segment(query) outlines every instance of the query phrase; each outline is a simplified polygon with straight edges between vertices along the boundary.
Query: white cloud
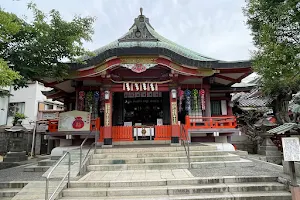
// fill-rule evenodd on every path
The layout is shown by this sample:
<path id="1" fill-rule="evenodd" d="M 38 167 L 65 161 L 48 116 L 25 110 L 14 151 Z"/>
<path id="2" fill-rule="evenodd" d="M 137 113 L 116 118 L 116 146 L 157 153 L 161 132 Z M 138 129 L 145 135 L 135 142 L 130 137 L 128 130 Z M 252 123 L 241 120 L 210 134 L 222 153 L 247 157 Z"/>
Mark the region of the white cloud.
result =
<path id="1" fill-rule="evenodd" d="M 143 6 L 143 12 L 150 20 L 150 22 L 157 32 L 169 39 L 177 43 L 207 56 L 222 60 L 241 60 L 250 58 L 249 50 L 253 48 L 250 32 L 245 25 L 245 18 L 242 13 L 242 8 L 245 4 L 244 1 L 238 0 L 154 0 L 72 0 L 67 1 L 55 0 L 48 1 L 40 0 L 33 0 L 39 8 L 46 12 L 53 8 L 59 10 L 66 19 L 69 19 L 76 14 L 96 16 L 97 20 L 95 24 L 95 34 L 93 37 L 93 42 L 85 44 L 86 47 L 92 50 L 100 47 L 122 36 L 130 27 L 133 23 L 134 18 L 139 14 L 139 8 Z M 16 1 L 7 0 L 1 3 L 6 10 L 19 14 L 17 15 L 28 14 L 26 4 L 32 0 Z"/>

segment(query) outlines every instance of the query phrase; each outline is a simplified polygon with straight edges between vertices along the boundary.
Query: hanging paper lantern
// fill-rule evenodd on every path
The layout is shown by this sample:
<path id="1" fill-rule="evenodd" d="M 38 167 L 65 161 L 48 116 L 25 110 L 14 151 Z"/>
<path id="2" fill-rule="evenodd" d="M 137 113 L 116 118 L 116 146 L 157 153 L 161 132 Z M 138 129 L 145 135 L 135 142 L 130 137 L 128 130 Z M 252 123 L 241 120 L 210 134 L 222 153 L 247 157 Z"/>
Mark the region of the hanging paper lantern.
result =
<path id="1" fill-rule="evenodd" d="M 159 84 L 155 83 L 155 91 L 158 91 L 158 85 Z"/>
<path id="2" fill-rule="evenodd" d="M 143 83 L 143 90 L 146 91 L 147 89 L 147 87 L 146 83 Z"/>

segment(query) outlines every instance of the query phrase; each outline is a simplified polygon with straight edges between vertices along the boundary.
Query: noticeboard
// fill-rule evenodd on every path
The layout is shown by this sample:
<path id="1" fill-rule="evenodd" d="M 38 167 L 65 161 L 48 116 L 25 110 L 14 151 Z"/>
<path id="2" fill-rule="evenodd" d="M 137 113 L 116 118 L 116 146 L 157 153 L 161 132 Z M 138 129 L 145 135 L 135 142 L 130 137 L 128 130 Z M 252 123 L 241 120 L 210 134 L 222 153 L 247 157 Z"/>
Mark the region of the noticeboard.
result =
<path id="1" fill-rule="evenodd" d="M 293 137 L 289 137 L 287 138 L 282 138 L 283 153 L 284 157 L 284 161 L 300 161 L 300 149 L 299 138 Z"/>

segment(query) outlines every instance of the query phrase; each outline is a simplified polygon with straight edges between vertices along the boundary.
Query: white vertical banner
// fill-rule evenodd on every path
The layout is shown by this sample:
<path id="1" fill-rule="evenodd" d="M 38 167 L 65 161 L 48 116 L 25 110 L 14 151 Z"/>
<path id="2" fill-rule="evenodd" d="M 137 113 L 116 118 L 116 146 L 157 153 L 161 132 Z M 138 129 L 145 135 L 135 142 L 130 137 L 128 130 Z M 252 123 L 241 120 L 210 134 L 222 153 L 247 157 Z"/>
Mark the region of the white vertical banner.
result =
<path id="1" fill-rule="evenodd" d="M 221 109 L 222 115 L 227 115 L 227 101 L 225 100 L 221 100 Z"/>

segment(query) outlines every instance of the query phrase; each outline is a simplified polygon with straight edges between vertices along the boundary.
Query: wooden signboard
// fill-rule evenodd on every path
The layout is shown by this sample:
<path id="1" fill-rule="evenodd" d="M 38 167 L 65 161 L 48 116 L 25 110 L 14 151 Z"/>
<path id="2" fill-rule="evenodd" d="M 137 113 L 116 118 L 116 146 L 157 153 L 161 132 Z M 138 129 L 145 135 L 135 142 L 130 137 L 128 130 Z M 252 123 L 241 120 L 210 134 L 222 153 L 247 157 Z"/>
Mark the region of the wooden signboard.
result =
<path id="1" fill-rule="evenodd" d="M 90 130 L 90 126 L 91 120 L 90 113 L 88 112 L 74 110 L 69 112 L 60 113 L 59 117 L 58 130 L 59 131 L 88 131 Z"/>

